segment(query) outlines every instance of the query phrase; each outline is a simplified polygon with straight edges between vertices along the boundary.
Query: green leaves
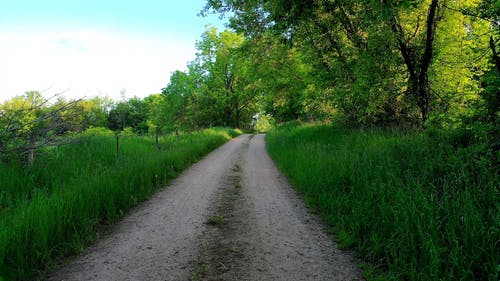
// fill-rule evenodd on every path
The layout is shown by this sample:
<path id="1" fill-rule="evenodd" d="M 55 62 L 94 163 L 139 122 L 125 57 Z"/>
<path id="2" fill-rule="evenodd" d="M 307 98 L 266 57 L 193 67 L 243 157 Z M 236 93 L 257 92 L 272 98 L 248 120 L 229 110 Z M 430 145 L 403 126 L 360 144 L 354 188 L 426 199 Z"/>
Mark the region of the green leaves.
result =
<path id="1" fill-rule="evenodd" d="M 166 99 L 167 115 L 173 115 L 170 119 L 179 121 L 192 127 L 223 126 L 239 127 L 243 125 L 248 126 L 255 102 L 256 93 L 251 87 L 253 75 L 249 69 L 251 62 L 250 58 L 242 51 L 242 47 L 245 43 L 246 39 L 243 35 L 227 30 L 218 33 L 215 27 L 208 27 L 196 45 L 198 50 L 196 59 L 188 64 L 189 72 L 175 72 L 172 76 L 169 85 L 162 91 Z"/>

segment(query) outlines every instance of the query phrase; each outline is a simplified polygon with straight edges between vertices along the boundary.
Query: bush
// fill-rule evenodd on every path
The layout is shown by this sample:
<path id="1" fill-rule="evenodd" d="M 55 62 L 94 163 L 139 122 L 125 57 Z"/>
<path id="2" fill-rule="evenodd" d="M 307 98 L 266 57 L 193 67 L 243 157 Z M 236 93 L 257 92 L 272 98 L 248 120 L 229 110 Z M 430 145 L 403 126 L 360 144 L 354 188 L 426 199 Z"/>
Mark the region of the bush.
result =
<path id="1" fill-rule="evenodd" d="M 119 134 L 121 136 L 136 136 L 136 135 L 131 127 L 127 127 L 123 129 Z"/>
<path id="2" fill-rule="evenodd" d="M 83 137 L 84 136 L 114 136 L 115 134 L 113 131 L 107 128 L 101 127 L 91 127 L 82 132 Z"/>
<path id="3" fill-rule="evenodd" d="M 255 125 L 255 131 L 260 132 L 265 132 L 269 131 L 274 127 L 276 123 L 274 119 L 271 115 L 267 114 L 261 114 L 259 117 L 259 118 Z"/>

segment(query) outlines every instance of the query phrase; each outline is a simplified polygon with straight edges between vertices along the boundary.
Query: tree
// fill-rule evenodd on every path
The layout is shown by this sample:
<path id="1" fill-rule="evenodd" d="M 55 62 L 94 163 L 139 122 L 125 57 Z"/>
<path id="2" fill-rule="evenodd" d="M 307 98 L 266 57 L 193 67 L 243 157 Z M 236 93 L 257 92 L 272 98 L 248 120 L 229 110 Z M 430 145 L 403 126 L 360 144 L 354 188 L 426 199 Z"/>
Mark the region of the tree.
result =
<path id="1" fill-rule="evenodd" d="M 397 11 L 402 4 L 406 13 L 407 10 L 405 1 L 398 3 L 397 7 L 392 7 L 394 3 L 384 0 L 384 8 L 388 10 L 392 10 L 389 15 L 390 25 L 398 44 L 398 48 L 404 60 L 408 74 L 408 93 L 416 98 L 418 107 L 420 108 L 421 116 L 423 123 L 427 120 L 429 112 L 429 107 L 431 98 L 430 94 L 428 73 L 434 54 L 434 42 L 437 26 L 439 19 L 439 0 L 431 0 L 428 8 L 427 17 L 425 21 L 425 32 L 422 31 L 421 40 L 413 40 L 419 37 L 420 25 L 420 17 L 418 17 L 415 25 L 413 34 L 408 35 L 401 24 L 401 20 Z"/>
<path id="2" fill-rule="evenodd" d="M 163 122 L 169 130 L 178 132 L 180 129 L 195 126 L 191 119 L 195 113 L 193 112 L 192 108 L 188 108 L 188 106 L 190 99 L 194 94 L 194 87 L 192 78 L 187 73 L 180 71 L 176 71 L 171 76 L 169 85 L 162 90 L 163 104 Z"/>
<path id="3" fill-rule="evenodd" d="M 397 98 L 402 92 L 398 90 L 399 84 L 385 78 L 390 77 L 400 78 L 391 74 L 397 70 L 392 64 L 395 60 L 392 47 L 387 44 L 391 42 L 387 28 L 384 28 L 377 16 L 373 15 L 373 9 L 366 9 L 364 3 L 348 1 L 245 1 L 209 1 L 205 11 L 212 9 L 220 12 L 233 11 L 232 27 L 243 31 L 252 38 L 258 37 L 267 32 L 290 46 L 307 58 L 307 63 L 314 71 L 314 82 L 309 84 L 308 96 L 321 102 L 311 104 L 310 108 L 319 109 L 326 105 L 321 111 L 330 113 L 339 109 L 355 122 L 368 123 L 388 115 L 392 115 L 401 110 L 392 110 L 393 106 L 401 101 Z M 253 20 L 245 16 L 239 17 L 245 14 L 256 14 Z"/>
<path id="4" fill-rule="evenodd" d="M 271 115 L 280 122 L 292 120 L 303 117 L 306 115 L 315 115 L 317 112 L 312 105 L 315 99 L 309 99 L 306 92 L 312 81 L 312 69 L 310 65 L 305 63 L 306 57 L 296 48 L 290 48 L 269 34 L 262 34 L 262 36 L 248 38 L 242 46 L 240 51 L 246 54 L 247 63 L 245 69 L 245 76 L 248 81 L 246 85 L 245 90 L 253 93 L 257 100 L 256 110 L 262 113 L 267 113 Z"/>
<path id="5" fill-rule="evenodd" d="M 204 83 L 206 86 L 206 94 L 214 103 L 213 117 L 218 125 L 241 127 L 241 121 L 245 111 L 253 100 L 255 95 L 250 91 L 246 91 L 245 87 L 248 83 L 245 76 L 246 72 L 247 62 L 239 51 L 245 39 L 242 35 L 227 30 L 218 34 L 215 28 L 211 27 L 203 34 L 202 39 L 197 45 L 199 52 L 196 60 L 206 74 Z"/>
<path id="6" fill-rule="evenodd" d="M 8 161 L 13 158 L 17 158 L 31 166 L 34 161 L 36 151 L 47 146 L 62 145 L 75 140 L 67 133 L 74 129 L 74 125 L 77 121 L 78 111 L 76 108 L 79 100 L 75 100 L 67 102 L 56 94 L 52 98 L 46 99 L 37 91 L 25 92 L 25 95 L 15 97 L 3 103 L 0 107 L 0 152 L 4 162 Z M 58 98 L 55 102 L 51 104 L 51 100 Z"/>
<path id="7" fill-rule="evenodd" d="M 79 111 L 76 123 L 80 130 L 84 130 L 91 127 L 106 127 L 109 109 L 112 105 L 112 100 L 108 97 L 102 98 L 97 96 L 90 99 L 83 99 L 78 101 L 75 106 L 75 110 Z"/>
<path id="8" fill-rule="evenodd" d="M 143 134 L 147 133 L 148 126 L 147 123 L 147 110 L 145 102 L 141 98 L 134 97 L 127 101 L 123 101 L 116 104 L 111 109 L 108 116 L 108 125 L 110 129 L 115 130 L 122 130 L 130 126 L 135 133 Z"/>
<path id="9" fill-rule="evenodd" d="M 250 123 L 250 117 L 253 112 L 258 93 L 248 86 L 252 84 L 250 68 L 252 63 L 240 49 L 246 40 L 243 35 L 226 30 L 218 33 L 215 27 L 208 27 L 197 44 L 198 53 L 195 60 L 188 65 L 188 72 L 173 72 L 169 85 L 162 90 L 166 99 L 167 113 L 169 121 L 177 127 L 181 124 L 190 124 L 190 127 L 225 126 L 241 127 L 243 123 Z"/>
<path id="10" fill-rule="evenodd" d="M 147 110 L 147 118 L 148 130 L 149 134 L 154 133 L 156 141 L 157 147 L 159 142 L 159 137 L 163 130 L 166 126 L 165 115 L 165 100 L 163 96 L 159 94 L 154 94 L 147 96 L 144 100 Z"/>

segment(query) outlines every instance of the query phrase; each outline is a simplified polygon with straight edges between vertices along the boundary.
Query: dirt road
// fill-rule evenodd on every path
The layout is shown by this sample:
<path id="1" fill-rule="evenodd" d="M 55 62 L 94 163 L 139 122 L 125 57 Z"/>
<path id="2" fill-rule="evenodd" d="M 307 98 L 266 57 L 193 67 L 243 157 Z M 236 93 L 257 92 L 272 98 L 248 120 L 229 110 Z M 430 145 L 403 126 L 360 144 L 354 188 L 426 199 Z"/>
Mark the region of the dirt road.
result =
<path id="1" fill-rule="evenodd" d="M 104 237 L 61 270 L 50 275 L 48 280 L 362 280 L 360 270 L 351 256 L 336 249 L 329 236 L 323 233 L 317 218 L 308 213 L 303 204 L 274 165 L 265 150 L 264 135 L 243 135 L 227 143 L 184 172 L 171 184 L 148 201 L 134 209 Z"/>

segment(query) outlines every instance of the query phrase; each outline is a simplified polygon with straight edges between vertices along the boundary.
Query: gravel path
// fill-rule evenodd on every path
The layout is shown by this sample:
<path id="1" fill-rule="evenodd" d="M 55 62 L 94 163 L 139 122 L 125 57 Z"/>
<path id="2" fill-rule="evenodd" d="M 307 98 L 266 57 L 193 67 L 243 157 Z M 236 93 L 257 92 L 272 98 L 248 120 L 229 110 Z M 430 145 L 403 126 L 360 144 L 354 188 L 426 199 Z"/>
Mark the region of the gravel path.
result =
<path id="1" fill-rule="evenodd" d="M 265 148 L 264 134 L 254 136 L 243 135 L 222 146 L 184 172 L 170 185 L 156 194 L 153 198 L 130 211 L 108 234 L 59 271 L 50 275 L 47 280 L 362 280 L 362 275 L 356 261 L 349 255 L 336 249 L 330 237 L 324 233 L 316 217 L 308 213 L 303 204 L 270 159 Z"/>

